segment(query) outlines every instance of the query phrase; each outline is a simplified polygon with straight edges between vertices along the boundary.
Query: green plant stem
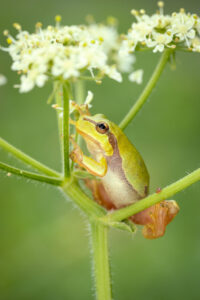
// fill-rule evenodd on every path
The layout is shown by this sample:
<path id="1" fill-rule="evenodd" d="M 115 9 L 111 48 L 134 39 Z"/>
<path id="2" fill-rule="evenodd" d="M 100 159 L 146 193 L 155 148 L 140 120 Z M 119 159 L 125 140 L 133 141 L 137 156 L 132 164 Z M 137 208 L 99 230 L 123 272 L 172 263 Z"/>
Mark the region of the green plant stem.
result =
<path id="1" fill-rule="evenodd" d="M 136 102 L 134 104 L 130 111 L 127 114 L 121 122 L 119 126 L 123 131 L 132 120 L 136 115 L 141 108 L 147 100 L 149 96 L 156 84 L 167 62 L 172 51 L 171 49 L 166 49 L 163 53 L 152 75 L 143 91 Z"/>
<path id="2" fill-rule="evenodd" d="M 75 90 L 75 99 L 77 104 L 80 105 L 84 103 L 85 95 L 85 85 L 83 80 L 78 80 L 75 84 L 74 86 Z M 74 131 L 75 137 L 74 139 L 77 144 L 81 147 L 82 146 L 82 142 L 83 140 L 80 134 L 79 135 L 75 128 L 74 127 Z M 79 113 L 77 112 L 75 112 L 75 119 L 77 120 L 79 117 Z M 74 166 L 74 163 L 72 160 L 71 165 L 71 169 L 73 173 Z"/>
<path id="3" fill-rule="evenodd" d="M 200 181 L 200 168 L 199 168 L 188 175 L 175 182 L 168 186 L 162 189 L 160 193 L 155 193 L 139 201 L 134 204 L 121 209 L 115 211 L 115 212 L 111 213 L 104 217 L 103 216 L 103 221 L 105 222 L 116 221 L 120 221 L 125 219 L 161 201 L 167 199 L 175 194 L 188 187 L 194 183 L 198 181 Z"/>
<path id="4" fill-rule="evenodd" d="M 130 232 L 131 233 L 135 231 L 135 229 L 132 223 L 124 222 L 114 222 L 110 221 L 109 223 L 104 221 L 102 217 L 106 215 L 106 212 L 104 208 L 98 204 L 92 199 L 87 196 L 82 190 L 78 184 L 76 180 L 71 179 L 71 181 L 67 181 L 62 184 L 61 189 L 65 196 L 70 198 L 87 216 L 89 218 L 90 222 L 94 222 L 92 221 L 98 222 L 104 226 L 111 227 Z"/>
<path id="5" fill-rule="evenodd" d="M 46 177 L 48 176 L 41 175 L 23 170 L 16 168 L 4 163 L 0 162 L 0 169 L 7 172 L 8 174 L 6 175 L 11 176 L 11 174 L 13 174 L 22 177 L 46 183 L 57 186 L 60 186 L 62 183 L 63 182 L 62 179 L 55 178 L 51 177 Z"/>
<path id="6" fill-rule="evenodd" d="M 69 183 L 62 187 L 63 192 L 73 200 L 83 212 L 85 212 L 89 219 L 91 223 L 92 241 L 94 268 L 95 285 L 96 291 L 96 296 L 97 300 L 112 300 L 111 293 L 110 271 L 109 267 L 107 237 L 108 227 L 101 223 L 101 217 L 105 215 L 105 210 L 95 202 L 86 195 L 80 188 L 76 181 Z"/>
<path id="7" fill-rule="evenodd" d="M 47 104 L 51 104 L 56 97 L 56 95 L 58 92 L 60 88 L 60 82 L 56 82 L 58 81 L 54 82 L 53 86 L 53 90 L 49 96 L 47 102 Z"/>
<path id="8" fill-rule="evenodd" d="M 85 212 L 88 217 L 92 219 L 96 219 L 105 215 L 105 210 L 93 200 L 88 197 L 81 189 L 79 185 L 78 185 L 76 181 L 73 181 L 69 182 L 68 184 L 68 182 L 64 185 L 63 185 L 62 189 L 65 195 L 70 197 L 77 205 L 81 210 Z"/>
<path id="9" fill-rule="evenodd" d="M 1 147 L 5 150 L 13 155 L 17 158 L 24 162 L 35 169 L 49 176 L 57 177 L 61 177 L 61 175 L 57 172 L 48 167 L 34 159 L 23 152 L 10 144 L 4 140 L 5 139 L 0 138 L 0 147 Z"/>
<path id="10" fill-rule="evenodd" d="M 75 95 L 78 106 L 79 105 L 83 104 L 85 99 L 85 85 L 83 80 L 78 80 L 75 86 Z M 81 135 L 76 132 L 76 133 L 75 139 L 77 143 L 81 148 L 83 140 L 81 136 Z"/>
<path id="11" fill-rule="evenodd" d="M 64 174 L 65 178 L 70 178 L 70 172 L 69 153 L 69 112 L 69 102 L 70 88 L 68 84 L 63 84 L 63 149 L 64 167 Z"/>
<path id="12" fill-rule="evenodd" d="M 64 160 L 63 154 L 63 140 L 62 136 L 63 118 L 63 112 L 59 110 L 56 110 L 57 114 L 58 131 L 59 137 L 60 148 L 61 158 L 61 162 L 65 161 Z M 56 89 L 55 97 L 55 101 L 59 108 L 62 108 L 62 99 L 61 86 L 60 82 L 54 82 L 54 89 Z"/>
<path id="13" fill-rule="evenodd" d="M 75 84 L 75 97 L 76 103 L 80 105 L 81 104 L 83 104 L 85 97 L 85 88 L 84 81 L 82 80 L 78 80 Z"/>
<path id="14" fill-rule="evenodd" d="M 111 300 L 112 298 L 111 284 L 110 275 L 109 259 L 108 254 L 108 228 L 101 224 L 94 222 L 92 224 L 91 222 L 92 241 L 93 261 L 94 275 L 96 291 L 96 299 L 99 300 Z"/>

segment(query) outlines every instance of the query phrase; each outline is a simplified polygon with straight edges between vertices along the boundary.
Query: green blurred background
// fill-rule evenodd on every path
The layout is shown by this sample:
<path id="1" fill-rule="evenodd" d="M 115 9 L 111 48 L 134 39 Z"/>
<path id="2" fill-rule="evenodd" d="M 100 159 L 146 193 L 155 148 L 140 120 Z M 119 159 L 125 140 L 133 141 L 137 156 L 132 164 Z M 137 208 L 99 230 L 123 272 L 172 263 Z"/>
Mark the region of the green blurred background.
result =
<path id="1" fill-rule="evenodd" d="M 12 176 L 8 178 L 5 174 L 0 173 L 0 300 L 36 300 L 93 299 L 94 292 L 92 285 L 89 239 L 87 222 L 77 209 L 56 190 L 43 184 L 33 183 Z M 181 208 L 179 215 L 168 227 L 166 235 L 160 239 L 152 241 L 144 240 L 140 231 L 133 237 L 121 231 L 112 231 L 110 235 L 110 250 L 115 300 L 149 299 L 199 299 L 200 287 L 200 184 L 198 183 L 175 196 Z M 168 65 L 150 99 L 125 132 L 143 155 L 151 176 L 151 191 L 164 186 L 187 174 L 199 166 L 200 140 L 199 136 L 200 122 L 200 59 L 199 54 L 187 53 L 178 53 L 176 58 L 177 70 L 173 72 Z M 10 70 L 11 59 L 3 51 L 0 55 L 0 72 L 6 75 L 9 80 L 8 84 L 0 88 L 0 136 L 49 166 L 60 169 L 60 157 L 55 112 L 45 103 L 51 89 L 49 85 L 42 89 L 35 88 L 31 93 L 21 94 L 12 86 L 19 80 L 16 74 Z M 85 0 L 56 0 L 30 1 L 26 0 L 8 1 L 0 1 L 0 30 L 12 28 L 12 22 L 19 22 L 25 29 L 33 30 L 36 22 L 41 20 L 44 25 L 53 24 L 55 14 L 62 14 L 64 24 L 82 24 L 87 14 L 93 14 L 97 21 L 102 21 L 110 14 L 120 19 L 119 31 L 125 31 L 130 25 L 132 18 L 129 12 L 132 8 L 145 8 L 150 14 L 155 11 L 157 1 L 137 0 L 106 0 L 99 1 Z M 145 69 L 144 84 L 140 87 L 125 80 L 122 84 L 106 79 L 100 87 L 92 83 L 86 87 L 95 93 L 93 112 L 97 113 L 102 112 L 115 122 L 119 122 L 134 102 L 150 75 L 160 55 L 150 53 L 142 53 L 137 56 L 136 67 Z M 166 1 L 166 11 L 171 12 L 183 7 L 192 12 L 199 13 L 199 1 L 171 1 Z M 23 166 L 12 157 L 0 149 L 0 160 L 10 163 L 16 166 Z M 1 45 L 5 39 L 1 34 Z"/>

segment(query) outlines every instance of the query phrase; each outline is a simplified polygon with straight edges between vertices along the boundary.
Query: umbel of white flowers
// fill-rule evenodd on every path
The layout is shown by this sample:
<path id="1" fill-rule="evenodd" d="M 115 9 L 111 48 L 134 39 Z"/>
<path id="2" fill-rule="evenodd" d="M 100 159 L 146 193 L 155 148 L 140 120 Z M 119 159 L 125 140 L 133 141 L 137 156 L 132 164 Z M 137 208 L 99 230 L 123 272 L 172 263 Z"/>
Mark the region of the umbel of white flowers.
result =
<path id="1" fill-rule="evenodd" d="M 79 78 L 83 79 L 89 76 L 98 83 L 106 76 L 120 82 L 122 81 L 122 72 L 130 73 L 129 79 L 139 84 L 142 82 L 143 70 L 138 70 L 133 73 L 133 64 L 135 59 L 132 53 L 138 50 L 151 49 L 155 52 L 163 52 L 165 48 L 181 49 L 189 51 L 200 52 L 200 18 L 195 14 L 186 13 L 184 9 L 170 15 L 164 15 L 164 2 L 159 1 L 158 6 L 159 10 L 154 14 L 150 16 L 145 13 L 144 8 L 139 11 L 133 10 L 131 12 L 135 19 L 131 27 L 126 35 L 119 35 L 112 18 L 112 23 L 106 25 L 93 23 L 88 25 L 70 26 L 60 26 L 61 16 L 55 16 L 56 23 L 55 26 L 49 26 L 43 29 L 41 23 L 36 23 L 36 33 L 30 33 L 23 30 L 17 22 L 13 24 L 18 33 L 14 39 L 6 29 L 3 34 L 7 36 L 8 48 L 1 47 L 2 50 L 8 51 L 13 60 L 12 69 L 18 72 L 20 76 L 21 82 L 18 86 L 21 92 L 28 92 L 35 86 L 43 87 L 48 79 L 59 80 L 75 80 Z"/>
<path id="2" fill-rule="evenodd" d="M 128 52 L 132 52 L 138 49 L 143 48 L 152 48 L 154 52 L 163 52 L 165 48 L 175 48 L 187 49 L 196 52 L 200 52 L 200 18 L 195 14 L 186 13 L 183 7 L 178 13 L 174 12 L 170 15 L 164 15 L 164 2 L 160 1 L 158 3 L 159 10 L 154 14 L 150 16 L 142 9 L 139 11 L 133 9 L 131 12 L 135 18 L 135 22 L 133 22 L 132 26 L 128 31 L 127 35 L 124 36 L 123 47 Z"/>
<path id="3" fill-rule="evenodd" d="M 43 29 L 41 23 L 36 23 L 36 33 L 31 33 L 22 30 L 19 24 L 15 23 L 14 26 L 18 31 L 16 38 L 12 37 L 7 30 L 3 32 L 7 36 L 8 48 L 3 48 L 3 50 L 8 51 L 13 60 L 12 69 L 18 72 L 21 76 L 20 92 L 25 92 L 30 91 L 35 85 L 42 87 L 49 78 L 69 80 L 70 79 L 74 80 L 83 76 L 92 76 L 98 83 L 105 75 L 119 82 L 123 81 L 122 80 L 121 72 L 130 72 L 132 69 L 132 65 L 135 59 L 133 55 L 129 53 L 123 53 L 120 51 L 121 43 L 120 37 L 117 31 L 116 26 L 112 25 L 94 24 L 75 26 L 60 26 L 61 17 L 56 15 L 56 25 Z"/>

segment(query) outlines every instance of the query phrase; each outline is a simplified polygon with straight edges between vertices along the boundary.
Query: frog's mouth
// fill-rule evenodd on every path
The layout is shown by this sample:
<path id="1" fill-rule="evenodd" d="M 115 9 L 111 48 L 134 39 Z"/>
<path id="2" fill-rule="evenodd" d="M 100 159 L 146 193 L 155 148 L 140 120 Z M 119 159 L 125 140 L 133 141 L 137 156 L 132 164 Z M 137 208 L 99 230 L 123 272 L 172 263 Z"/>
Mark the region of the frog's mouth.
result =
<path id="1" fill-rule="evenodd" d="M 89 135 L 77 128 L 76 127 L 77 132 L 83 137 L 86 143 L 87 143 L 88 140 L 90 144 L 93 144 L 96 149 L 99 149 L 99 152 L 105 152 L 105 150 L 104 150 L 99 142 Z"/>

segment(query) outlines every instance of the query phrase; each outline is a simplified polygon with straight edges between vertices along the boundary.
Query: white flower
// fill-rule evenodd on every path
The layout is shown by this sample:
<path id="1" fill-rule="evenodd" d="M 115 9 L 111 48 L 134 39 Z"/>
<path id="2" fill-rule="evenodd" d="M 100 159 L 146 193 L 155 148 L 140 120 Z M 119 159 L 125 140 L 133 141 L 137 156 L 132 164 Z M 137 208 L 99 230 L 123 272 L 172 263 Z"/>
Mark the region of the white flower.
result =
<path id="1" fill-rule="evenodd" d="M 200 38 L 196 38 L 191 41 L 192 50 L 195 52 L 200 52 Z"/>
<path id="2" fill-rule="evenodd" d="M 116 65 L 116 69 L 121 72 L 129 72 L 132 70 L 132 66 L 135 61 L 135 57 L 128 51 L 127 52 L 127 47 L 125 46 L 124 41 L 122 42 L 116 29 L 116 27 L 112 26 L 108 26 L 101 24 L 92 24 L 88 26 L 89 33 L 90 32 L 91 33 L 93 37 L 99 40 L 102 46 L 104 51 L 108 56 L 111 61 Z M 121 76 L 117 75 L 116 80 L 121 82 Z M 98 55 L 98 62 L 100 58 Z M 110 77 L 114 79 L 116 78 Z"/>
<path id="3" fill-rule="evenodd" d="M 171 16 L 167 15 L 156 14 L 152 15 L 151 19 L 151 23 L 154 28 L 159 29 L 164 29 L 169 25 L 170 25 L 171 20 Z"/>
<path id="4" fill-rule="evenodd" d="M 5 85 L 7 82 L 7 78 L 2 74 L 0 74 L 0 86 Z"/>
<path id="5" fill-rule="evenodd" d="M 120 73 L 116 70 L 115 66 L 109 67 L 110 66 L 105 66 L 105 69 L 104 67 L 103 72 L 111 78 L 119 82 L 122 82 L 122 77 Z"/>
<path id="6" fill-rule="evenodd" d="M 88 93 L 84 103 L 86 106 L 87 104 L 89 109 L 90 108 L 92 107 L 91 103 L 93 99 L 94 95 L 91 91 L 88 91 Z"/>
<path id="7" fill-rule="evenodd" d="M 134 38 L 135 39 L 139 42 L 140 42 L 144 41 L 146 37 L 150 35 L 153 29 L 152 25 L 151 25 L 146 22 L 140 21 L 142 22 L 134 23 L 132 25 L 132 31 L 130 31 L 129 36 L 131 36 L 131 34 Z"/>
<path id="8" fill-rule="evenodd" d="M 134 56 L 130 54 L 130 50 L 129 45 L 127 40 L 123 40 L 119 49 L 117 53 L 116 54 L 115 59 L 117 64 L 117 68 L 122 72 L 130 72 L 134 63 L 136 60 L 135 56 Z"/>
<path id="9" fill-rule="evenodd" d="M 93 23 L 95 24 L 91 24 L 88 26 L 88 30 L 92 37 L 102 43 L 102 45 L 104 52 L 108 54 L 111 51 L 115 48 L 117 49 L 118 47 L 118 41 L 119 37 L 116 27 L 111 26 L 107 26 L 103 24 L 97 24 Z"/>
<path id="10" fill-rule="evenodd" d="M 195 30 L 192 28 L 194 28 L 195 20 L 193 17 L 194 16 L 189 16 L 184 13 L 177 13 L 179 14 L 174 14 L 171 21 L 171 25 L 172 31 L 180 40 L 180 41 L 184 41 L 185 40 L 189 48 L 188 40 L 186 39 L 193 39 L 195 36 Z"/>
<path id="11" fill-rule="evenodd" d="M 141 69 L 139 69 L 135 71 L 129 75 L 129 80 L 133 82 L 136 82 L 137 84 L 141 84 L 143 80 L 143 70 Z"/>
<path id="12" fill-rule="evenodd" d="M 163 52 L 165 46 L 172 42 L 172 36 L 171 32 L 163 33 L 165 34 L 158 33 L 154 31 L 152 35 L 152 39 L 145 40 L 148 47 L 155 47 L 153 51 L 154 53 L 160 51 L 158 52 Z"/>
<path id="13" fill-rule="evenodd" d="M 129 72 L 132 70 L 132 66 L 136 59 L 135 60 L 135 56 L 131 55 L 129 55 L 131 54 L 124 51 L 121 51 L 119 50 L 116 56 L 117 70 L 118 68 L 120 72 L 124 72 L 128 73 Z"/>
<path id="14" fill-rule="evenodd" d="M 64 79 L 68 79 L 72 77 L 78 77 L 80 74 L 79 70 L 76 67 L 76 62 L 72 57 L 69 59 L 65 59 L 67 58 L 63 56 L 56 56 L 54 59 L 54 64 L 51 71 L 54 76 L 56 77 L 62 75 Z"/>

